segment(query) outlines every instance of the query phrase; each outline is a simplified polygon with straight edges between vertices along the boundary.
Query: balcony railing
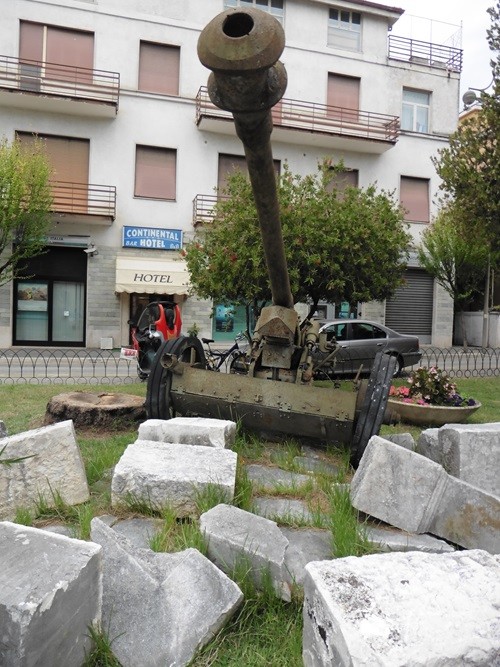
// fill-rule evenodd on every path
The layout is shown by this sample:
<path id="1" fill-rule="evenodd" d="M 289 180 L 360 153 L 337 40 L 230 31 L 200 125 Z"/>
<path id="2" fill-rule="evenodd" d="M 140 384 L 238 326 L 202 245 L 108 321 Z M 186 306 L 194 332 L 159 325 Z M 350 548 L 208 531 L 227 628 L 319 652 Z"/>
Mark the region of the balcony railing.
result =
<path id="1" fill-rule="evenodd" d="M 116 216 L 116 186 L 61 182 L 51 182 L 53 202 L 52 205 L 52 212 L 58 214 L 68 214 L 80 216 L 94 216 L 114 220 Z"/>
<path id="2" fill-rule="evenodd" d="M 108 105 L 118 109 L 120 81 L 119 73 L 84 68 L 17 58 L 6 56 L 0 56 L 0 89 L 63 98 Z"/>
<path id="3" fill-rule="evenodd" d="M 462 69 L 462 50 L 458 48 L 439 45 L 435 44 L 394 35 L 389 35 L 388 42 L 388 57 L 392 59 L 445 70 L 449 72 L 453 72 L 460 73 Z"/>
<path id="4" fill-rule="evenodd" d="M 275 127 L 312 133 L 341 136 L 348 138 L 362 139 L 395 144 L 400 133 L 399 118 L 395 116 L 295 100 L 283 98 L 272 110 L 273 123 Z M 196 122 L 198 126 L 203 118 L 232 120 L 231 114 L 218 108 L 210 101 L 206 87 L 201 87 L 196 98 Z"/>

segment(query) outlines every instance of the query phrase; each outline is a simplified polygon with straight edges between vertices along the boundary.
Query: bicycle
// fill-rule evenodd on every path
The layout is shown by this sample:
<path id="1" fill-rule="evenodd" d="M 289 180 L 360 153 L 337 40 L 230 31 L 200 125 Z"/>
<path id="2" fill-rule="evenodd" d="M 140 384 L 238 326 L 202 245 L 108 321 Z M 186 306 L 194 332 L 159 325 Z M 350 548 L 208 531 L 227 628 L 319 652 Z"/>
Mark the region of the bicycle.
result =
<path id="1" fill-rule="evenodd" d="M 214 339 L 200 338 L 205 347 L 205 353 L 207 365 L 206 368 L 219 373 L 224 365 L 229 373 L 246 374 L 248 370 L 247 360 L 247 356 L 250 343 L 246 332 L 241 332 L 236 335 L 234 344 L 230 348 L 223 350 L 215 350 L 211 348 L 211 344 L 215 342 Z M 243 341 L 246 343 L 242 346 Z"/>

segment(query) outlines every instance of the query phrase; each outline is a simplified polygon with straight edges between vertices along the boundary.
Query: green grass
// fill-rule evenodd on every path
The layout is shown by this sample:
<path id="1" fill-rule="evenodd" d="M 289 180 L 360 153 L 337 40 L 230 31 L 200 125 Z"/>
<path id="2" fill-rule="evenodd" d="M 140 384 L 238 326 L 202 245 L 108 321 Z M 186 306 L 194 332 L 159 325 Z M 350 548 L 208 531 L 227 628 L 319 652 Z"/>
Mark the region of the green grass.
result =
<path id="1" fill-rule="evenodd" d="M 299 667 L 302 663 L 302 602 L 295 596 L 290 604 L 280 601 L 272 590 L 257 591 L 249 579 L 248 570 L 242 567 L 233 574 L 246 593 L 242 607 L 215 639 L 196 656 L 192 667 Z M 51 522 L 60 522 L 70 526 L 76 538 L 89 539 L 91 517 L 118 511 L 110 507 L 110 486 L 112 469 L 129 443 L 136 441 L 137 429 L 121 430 L 76 431 L 92 497 L 87 503 L 74 507 L 65 506 L 54 489 L 54 499 L 40 499 L 37 507 L 31 510 L 19 508 L 15 519 L 20 524 L 41 526 Z M 275 495 L 302 498 L 314 515 L 312 525 L 330 528 L 332 533 L 332 552 L 338 557 L 368 553 L 372 550 L 366 539 L 364 527 L 350 503 L 348 492 L 333 484 L 348 482 L 353 474 L 348 465 L 349 451 L 331 448 L 320 452 L 322 457 L 339 468 L 339 475 L 315 474 L 316 483 L 301 491 L 299 486 L 278 488 Z M 10 435 L 43 425 L 46 405 L 53 395 L 78 390 L 98 392 L 109 391 L 145 395 L 145 384 L 139 383 L 125 386 L 0 385 L 0 414 Z M 298 444 L 291 441 L 270 445 L 254 435 L 244 434 L 239 428 L 234 450 L 239 453 L 234 504 L 250 511 L 255 490 L 244 471 L 245 462 L 273 465 L 296 472 L 295 456 L 301 455 Z M 128 506 L 120 510 L 119 516 L 156 516 L 163 522 L 151 539 L 150 546 L 154 551 L 178 551 L 192 546 L 203 552 L 206 548 L 196 520 L 178 520 L 169 508 L 154 507 L 151 502 L 130 498 Z M 456 380 L 460 393 L 482 402 L 482 407 L 469 420 L 469 424 L 500 421 L 500 378 Z M 96 648 L 87 658 L 86 667 L 119 667 L 112 653 L 112 642 L 100 628 L 93 628 L 90 632 Z M 200 493 L 197 499 L 197 514 L 225 500 L 215 487 Z M 416 439 L 422 429 L 402 424 L 381 427 L 381 435 L 410 431 Z"/>

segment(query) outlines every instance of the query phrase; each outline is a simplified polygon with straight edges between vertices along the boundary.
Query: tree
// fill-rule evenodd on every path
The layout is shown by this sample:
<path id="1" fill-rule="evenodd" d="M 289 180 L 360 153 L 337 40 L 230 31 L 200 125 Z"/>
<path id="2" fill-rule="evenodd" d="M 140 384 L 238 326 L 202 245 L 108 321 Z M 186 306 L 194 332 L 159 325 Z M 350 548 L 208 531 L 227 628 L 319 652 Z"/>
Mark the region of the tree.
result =
<path id="1" fill-rule="evenodd" d="M 330 187 L 335 172 L 342 169 L 343 164 L 333 166 L 327 159 L 319 167 L 318 174 L 305 176 L 293 175 L 285 163 L 278 185 L 282 227 L 292 293 L 295 302 L 310 302 L 312 313 L 321 299 L 329 302 L 382 300 L 390 296 L 402 282 L 410 240 L 399 204 L 390 195 L 371 186 L 365 189 L 348 187 L 341 193 Z M 256 212 L 249 181 L 240 171 L 230 177 L 225 195 L 216 205 L 214 222 L 199 233 L 187 248 L 186 258 L 194 289 L 199 296 L 227 303 L 247 303 L 270 300 L 271 296 Z"/>
<path id="2" fill-rule="evenodd" d="M 488 262 L 489 252 L 489 244 L 485 231 L 477 228 L 472 235 L 465 215 L 456 203 L 449 203 L 446 207 L 442 208 L 433 222 L 421 235 L 421 246 L 417 249 L 420 264 L 443 288 L 452 298 L 462 316 L 462 331 L 465 344 L 466 340 L 463 324 L 463 311 L 480 291 L 478 285 L 482 284 Z"/>
<path id="3" fill-rule="evenodd" d="M 51 170 L 41 142 L 30 145 L 29 149 L 16 140 L 10 144 L 5 139 L 0 141 L 0 285 L 7 283 L 19 275 L 24 265 L 23 260 L 41 254 L 46 246 L 46 238 L 50 225 L 50 210 L 52 201 L 49 180 Z"/>
<path id="4" fill-rule="evenodd" d="M 479 227 L 485 230 L 487 239 L 492 251 L 496 253 L 500 252 L 500 199 L 498 195 L 500 184 L 500 1 L 488 10 L 493 23 L 487 33 L 489 46 L 494 55 L 491 61 L 493 78 L 491 93 L 481 93 L 481 107 L 478 113 L 460 124 L 456 132 L 450 136 L 449 146 L 439 151 L 439 156 L 433 160 L 437 171 L 442 180 L 441 188 L 443 192 L 445 201 L 455 201 L 457 210 L 460 210 L 468 221 L 469 228 Z"/>

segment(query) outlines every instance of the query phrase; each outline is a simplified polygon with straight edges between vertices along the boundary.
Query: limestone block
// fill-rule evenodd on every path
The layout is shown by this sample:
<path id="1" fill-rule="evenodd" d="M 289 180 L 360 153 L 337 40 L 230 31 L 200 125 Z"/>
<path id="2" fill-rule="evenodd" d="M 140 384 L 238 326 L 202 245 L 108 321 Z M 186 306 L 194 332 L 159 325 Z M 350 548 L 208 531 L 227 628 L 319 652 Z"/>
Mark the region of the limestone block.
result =
<path id="1" fill-rule="evenodd" d="M 9 466 L 0 465 L 0 519 L 14 519 L 17 508 L 32 508 L 42 496 L 49 506 L 53 506 L 55 494 L 59 494 L 63 501 L 69 505 L 83 503 L 89 499 L 89 491 L 84 466 L 76 438 L 72 421 L 69 420 L 52 425 L 16 434 L 0 440 L 0 448 L 6 446 L 3 457 L 14 458 L 28 456 L 31 457 Z"/>
<path id="2" fill-rule="evenodd" d="M 128 446 L 114 470 L 112 481 L 112 506 L 123 504 L 129 497 L 146 502 L 157 508 L 168 506 L 174 509 L 179 517 L 187 516 L 196 514 L 196 496 L 210 485 L 218 487 L 224 496 L 229 502 L 233 499 L 236 473 L 237 454 L 230 450 L 191 445 L 164 443 L 152 441 L 139 440 Z"/>
<path id="3" fill-rule="evenodd" d="M 500 422 L 487 424 L 452 424 L 444 426 L 439 430 L 439 438 L 440 446 L 443 452 L 443 466 L 448 473 L 493 495 L 500 496 Z"/>
<path id="4" fill-rule="evenodd" d="M 375 435 L 370 440 L 360 465 L 353 478 L 351 485 L 351 501 L 355 508 L 406 531 L 420 533 L 429 532 L 467 548 L 481 548 L 493 553 L 500 553 L 500 533 L 499 529 L 500 499 L 449 475 L 441 466 L 417 454 L 404 449 Z"/>
<path id="5" fill-rule="evenodd" d="M 439 428 L 432 428 L 422 431 L 418 439 L 415 451 L 420 454 L 441 465 L 443 462 L 443 454 L 440 441 L 439 440 Z"/>
<path id="6" fill-rule="evenodd" d="M 102 589 L 101 560 L 101 547 L 90 542 L 84 542 L 46 531 L 7 522 L 0 522 L 0 664 L 6 667 L 50 666 L 61 665 L 63 660 L 65 667 L 80 667 L 91 648 L 91 642 L 88 636 L 89 626 L 100 621 Z"/>
<path id="7" fill-rule="evenodd" d="M 311 476 L 264 465 L 256 464 L 250 464 L 244 466 L 245 473 L 254 486 L 264 491 L 272 491 L 278 489 L 297 489 L 305 485 L 310 484 L 312 480 Z"/>
<path id="8" fill-rule="evenodd" d="M 280 529 L 282 533 L 289 542 L 285 555 L 285 564 L 290 581 L 299 585 L 303 585 L 305 573 L 305 565 L 311 561 L 328 560 L 333 559 L 332 548 L 332 535 L 330 531 L 322 529 L 308 528 L 302 528 L 298 529 L 281 527 Z"/>
<path id="9" fill-rule="evenodd" d="M 367 526 L 366 533 L 368 539 L 379 551 L 386 552 L 397 552 L 418 551 L 430 553 L 447 553 L 455 551 L 454 547 L 445 541 L 428 534 L 415 534 L 389 527 Z"/>
<path id="10" fill-rule="evenodd" d="M 112 651 L 124 667 L 155 667 L 162 665 L 180 667 L 189 664 L 197 650 L 210 641 L 231 617 L 244 598 L 237 585 L 232 581 L 196 549 L 190 549 L 177 553 L 155 553 L 148 549 L 136 548 L 124 537 L 98 518 L 93 518 L 91 526 L 91 538 L 103 547 L 103 626 L 109 629 L 109 636 L 113 638 Z"/>
<path id="11" fill-rule="evenodd" d="M 500 619 L 498 613 L 500 598 L 500 559 L 478 550 L 441 554 L 425 554 L 416 552 L 384 554 L 311 563 L 305 566 L 303 656 L 305 667 L 371 667 L 375 665 L 387 667 L 456 667 L 460 665 L 491 667 L 498 664 L 500 652 Z"/>
<path id="12" fill-rule="evenodd" d="M 388 436 L 386 439 L 411 451 L 415 451 L 416 445 L 415 441 L 413 437 L 410 433 L 398 433 Z"/>
<path id="13" fill-rule="evenodd" d="M 233 421 L 196 417 L 177 417 L 169 420 L 149 419 L 140 425 L 138 431 L 138 439 L 174 443 L 178 443 L 220 448 L 229 448 L 234 444 L 236 433 L 236 425 Z"/>
<path id="14" fill-rule="evenodd" d="M 262 586 L 263 576 L 270 575 L 275 590 L 278 596 L 287 601 L 291 599 L 289 580 L 285 563 L 285 554 L 289 543 L 274 521 L 253 514 L 232 506 L 220 504 L 200 516 L 200 528 L 208 544 L 208 555 L 223 571 L 231 573 L 238 564 L 242 564 L 249 568 L 256 586 Z"/>
<path id="15" fill-rule="evenodd" d="M 418 533 L 426 532 L 441 496 L 448 477 L 443 468 L 437 464 L 408 450 L 377 436 L 373 436 L 370 440 L 357 470 L 351 482 L 351 501 L 355 508 L 403 530 Z"/>

